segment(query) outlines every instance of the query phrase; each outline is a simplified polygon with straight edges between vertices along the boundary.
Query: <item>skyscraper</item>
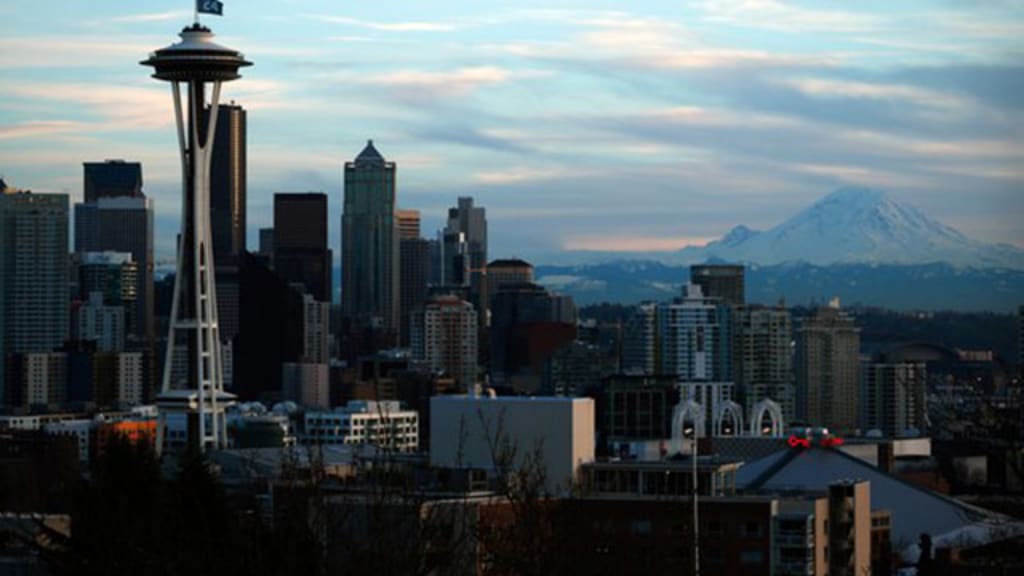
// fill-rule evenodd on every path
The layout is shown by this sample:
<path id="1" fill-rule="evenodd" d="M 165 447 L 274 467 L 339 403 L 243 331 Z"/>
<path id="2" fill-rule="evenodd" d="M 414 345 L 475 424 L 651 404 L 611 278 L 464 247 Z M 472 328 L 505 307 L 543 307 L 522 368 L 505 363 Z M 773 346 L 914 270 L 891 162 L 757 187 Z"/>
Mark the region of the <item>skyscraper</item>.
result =
<path id="1" fill-rule="evenodd" d="M 536 392 L 540 386 L 545 363 L 558 349 L 577 338 L 577 326 L 570 300 L 551 294 L 541 286 L 530 283 L 514 284 L 504 284 L 491 301 L 492 317 L 490 333 L 490 365 L 493 382 L 502 386 L 511 386 L 525 392 Z"/>
<path id="2" fill-rule="evenodd" d="M 475 383 L 477 372 L 477 345 L 478 341 L 476 312 L 471 304 L 453 296 L 439 296 L 430 300 L 423 309 L 413 315 L 412 326 L 412 357 L 433 373 L 443 372 L 455 379 L 458 386 L 468 389 Z"/>
<path id="3" fill-rule="evenodd" d="M 781 406 L 786 422 L 793 421 L 795 417 L 795 401 L 796 397 L 792 355 L 792 322 L 789 310 L 784 307 L 742 306 L 732 309 L 733 358 L 732 362 L 733 378 L 738 396 L 744 405 L 746 413 L 750 413 L 756 404 L 767 397 Z"/>
<path id="4" fill-rule="evenodd" d="M 396 164 L 388 161 L 374 148 L 373 141 L 369 141 L 361 153 L 344 167 L 345 183 L 341 246 L 342 254 L 342 310 L 343 322 L 350 333 L 359 333 L 367 329 L 388 334 L 393 338 L 399 331 L 400 284 L 398 227 L 396 223 Z"/>
<path id="5" fill-rule="evenodd" d="M 327 221 L 328 199 L 325 193 L 298 193 L 294 194 L 274 194 L 274 250 L 273 263 L 275 272 L 288 283 L 299 284 L 318 301 L 331 302 L 331 252 L 328 248 L 327 237 Z"/>
<path id="6" fill-rule="evenodd" d="M 821 426 L 843 430 L 851 430 L 857 427 L 858 409 L 859 347 L 860 343 L 859 330 L 850 317 L 840 310 L 838 301 L 834 301 L 827 307 L 818 309 L 814 315 L 803 320 L 796 332 L 796 346 L 795 367 L 797 386 L 797 418 L 812 426 Z"/>
<path id="7" fill-rule="evenodd" d="M 400 300 L 401 322 L 401 346 L 408 346 L 410 341 L 411 315 L 421 312 L 428 293 L 428 281 L 430 260 L 429 247 L 429 240 L 418 237 L 400 239 Z"/>
<path id="8" fill-rule="evenodd" d="M 679 382 L 723 382 L 732 380 L 728 312 L 728 308 L 721 305 L 719 300 L 705 297 L 700 286 L 691 284 L 684 287 L 685 297 L 674 302 L 660 304 L 657 309 L 658 374 L 675 374 Z"/>
<path id="9" fill-rule="evenodd" d="M 68 335 L 69 317 L 68 278 L 68 196 L 64 194 L 35 194 L 8 188 L 0 180 L 0 363 L 6 365 L 8 354 L 49 352 L 61 346 Z M 0 405 L 8 396 L 4 386 L 5 370 L 0 368 Z"/>
<path id="10" fill-rule="evenodd" d="M 525 283 L 532 283 L 534 279 L 534 267 L 529 263 L 520 259 L 500 259 L 489 263 L 487 267 L 487 281 L 486 286 L 488 306 L 498 292 L 506 285 Z"/>
<path id="11" fill-rule="evenodd" d="M 409 239 L 421 238 L 421 216 L 419 210 L 399 209 L 396 213 L 399 230 L 399 236 L 400 240 Z"/>
<path id="12" fill-rule="evenodd" d="M 645 302 L 637 306 L 626 322 L 624 328 L 621 370 L 624 374 L 637 375 L 654 375 L 659 367 L 657 360 L 658 356 L 657 335 L 657 305 L 652 302 Z"/>
<path id="13" fill-rule="evenodd" d="M 210 189 L 210 213 L 215 264 L 227 263 L 237 266 L 237 260 L 246 248 L 246 182 L 247 167 L 246 144 L 246 109 L 233 103 L 219 106 L 215 139 L 211 156 Z M 204 121 L 210 112 L 207 107 Z"/>
<path id="14" fill-rule="evenodd" d="M 210 167 L 210 212 L 216 291 L 220 337 L 226 342 L 232 341 L 239 331 L 239 270 L 241 253 L 246 250 L 246 112 L 244 108 L 233 103 L 219 106 Z M 203 122 L 208 121 L 209 107 L 203 116 Z"/>
<path id="15" fill-rule="evenodd" d="M 142 190 L 143 182 L 141 164 L 137 162 L 127 162 L 123 160 L 107 160 L 103 162 L 89 162 L 83 163 L 84 175 L 84 199 L 86 203 L 94 202 L 100 198 L 127 197 L 144 197 Z"/>
<path id="16" fill-rule="evenodd" d="M 138 163 L 108 162 L 102 164 L 86 163 L 84 179 L 86 202 L 75 204 L 74 210 L 75 226 L 74 249 L 77 253 L 110 251 L 130 254 L 137 267 L 134 308 L 128 315 L 129 333 L 138 343 L 148 345 L 154 334 L 154 306 L 153 205 L 141 189 L 141 167 Z M 138 187 L 129 184 L 138 182 Z"/>
<path id="17" fill-rule="evenodd" d="M 745 304 L 745 290 L 744 269 L 743 265 L 728 265 L 706 264 L 691 266 L 691 283 L 700 286 L 705 296 L 711 298 L 718 298 L 725 304 L 735 306 Z"/>
<path id="18" fill-rule="evenodd" d="M 462 283 L 469 285 L 471 301 L 477 309 L 481 323 L 485 322 L 488 306 L 486 292 L 486 284 L 488 263 L 487 256 L 487 224 L 485 208 L 475 206 L 473 197 L 459 197 L 457 205 L 449 209 L 446 235 L 460 233 L 465 245 L 460 256 L 466 260 L 463 265 L 468 274 Z"/>

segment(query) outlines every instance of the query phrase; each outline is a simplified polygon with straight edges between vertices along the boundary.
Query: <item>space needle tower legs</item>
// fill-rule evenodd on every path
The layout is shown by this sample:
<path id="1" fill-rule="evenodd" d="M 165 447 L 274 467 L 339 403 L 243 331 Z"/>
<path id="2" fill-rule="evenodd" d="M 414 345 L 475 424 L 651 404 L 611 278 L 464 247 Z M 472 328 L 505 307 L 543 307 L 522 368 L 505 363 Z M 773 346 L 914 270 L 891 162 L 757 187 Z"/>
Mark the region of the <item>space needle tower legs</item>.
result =
<path id="1" fill-rule="evenodd" d="M 157 51 L 141 64 L 156 68 L 153 77 L 171 82 L 178 141 L 182 164 L 183 189 L 181 231 L 178 240 L 177 265 L 161 390 L 157 398 L 158 413 L 157 450 L 181 448 L 189 444 L 201 450 L 224 448 L 226 444 L 226 408 L 234 402 L 234 396 L 223 391 L 223 371 L 216 301 L 210 211 L 210 168 L 222 82 L 238 78 L 238 67 L 250 65 L 240 53 L 214 43 L 211 31 L 197 23 L 182 30 L 180 42 Z M 182 88 L 186 92 L 183 112 Z M 207 87 L 211 98 L 207 106 Z"/>

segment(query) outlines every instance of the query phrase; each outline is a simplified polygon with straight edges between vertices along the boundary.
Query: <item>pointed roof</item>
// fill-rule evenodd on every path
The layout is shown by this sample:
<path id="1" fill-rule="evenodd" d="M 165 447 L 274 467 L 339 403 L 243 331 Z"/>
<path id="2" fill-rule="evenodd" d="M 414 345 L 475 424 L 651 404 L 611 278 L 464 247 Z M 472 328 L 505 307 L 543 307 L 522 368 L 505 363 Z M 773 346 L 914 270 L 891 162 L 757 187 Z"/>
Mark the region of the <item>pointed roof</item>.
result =
<path id="1" fill-rule="evenodd" d="M 369 139 L 366 145 L 360 154 L 356 157 L 355 161 L 358 163 L 384 163 L 385 159 L 374 146 L 372 139 Z"/>

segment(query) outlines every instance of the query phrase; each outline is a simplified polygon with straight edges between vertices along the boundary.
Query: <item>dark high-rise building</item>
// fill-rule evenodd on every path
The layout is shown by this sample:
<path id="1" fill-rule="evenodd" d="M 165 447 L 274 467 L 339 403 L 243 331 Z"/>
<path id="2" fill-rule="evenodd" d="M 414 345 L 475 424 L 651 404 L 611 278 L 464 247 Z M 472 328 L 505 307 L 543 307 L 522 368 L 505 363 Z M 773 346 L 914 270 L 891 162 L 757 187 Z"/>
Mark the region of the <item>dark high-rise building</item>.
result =
<path id="1" fill-rule="evenodd" d="M 68 194 L 36 194 L 10 189 L 0 179 L 0 364 L 6 364 L 6 358 L 11 354 L 52 351 L 61 345 L 68 336 L 69 322 L 68 273 Z M 0 404 L 6 398 L 4 382 L 6 369 L 0 367 Z"/>
<path id="2" fill-rule="evenodd" d="M 271 402 L 279 400 L 282 387 L 282 363 L 300 361 L 305 347 L 303 297 L 264 264 L 260 257 L 244 254 L 240 274 L 240 330 L 234 352 L 235 386 L 232 392 L 237 394 L 241 400 L 258 400 Z"/>
<path id="3" fill-rule="evenodd" d="M 403 347 L 409 345 L 411 316 L 422 309 L 428 294 L 428 282 L 430 258 L 429 249 L 429 240 L 417 237 L 400 239 L 400 299 L 401 321 L 401 343 Z"/>
<path id="4" fill-rule="evenodd" d="M 461 233 L 464 247 L 458 258 L 466 259 L 462 268 L 469 273 L 462 283 L 470 286 L 471 300 L 477 308 L 480 322 L 484 323 L 486 319 L 487 305 L 486 286 L 488 262 L 487 257 L 487 224 L 485 208 L 474 206 L 473 197 L 459 197 L 457 206 L 449 209 L 446 234 Z"/>
<path id="5" fill-rule="evenodd" d="M 534 267 L 529 263 L 520 259 L 500 259 L 487 264 L 487 284 L 488 300 L 492 300 L 497 293 L 506 285 L 525 283 L 532 283 L 534 279 Z"/>
<path id="6" fill-rule="evenodd" d="M 152 202 L 143 196 L 101 197 L 93 202 L 75 204 L 75 251 L 79 253 L 112 251 L 130 254 L 137 267 L 135 309 L 129 315 L 131 319 L 130 334 L 139 342 L 149 342 L 154 334 L 154 296 L 153 213 Z"/>
<path id="7" fill-rule="evenodd" d="M 691 266 L 690 282 L 700 286 L 704 295 L 710 298 L 719 298 L 724 304 L 736 306 L 745 304 L 745 290 L 744 269 L 743 265 L 718 265 L 706 264 Z"/>
<path id="8" fill-rule="evenodd" d="M 300 193 L 296 194 L 274 194 L 274 243 L 273 262 L 274 270 L 280 278 L 289 283 L 299 284 L 318 301 L 331 302 L 331 254 L 327 242 L 327 221 L 328 199 L 325 193 Z"/>
<path id="9" fill-rule="evenodd" d="M 258 254 L 268 259 L 272 257 L 273 251 L 273 245 L 274 229 L 271 227 L 267 228 L 259 228 L 259 247 Z"/>
<path id="10" fill-rule="evenodd" d="M 399 332 L 400 278 L 399 234 L 395 216 L 396 204 L 396 164 L 385 160 L 370 140 L 361 153 L 344 167 L 345 183 L 341 246 L 342 254 L 342 318 L 348 332 L 357 333 L 369 330 L 394 336 Z"/>
<path id="11" fill-rule="evenodd" d="M 540 386 L 545 363 L 557 350 L 575 339 L 577 335 L 575 318 L 569 318 L 566 309 L 570 307 L 564 297 L 553 296 L 541 286 L 534 284 L 506 284 L 491 301 L 492 319 L 490 333 L 490 364 L 494 382 L 499 385 L 510 386 L 526 392 L 535 392 Z"/>
<path id="12" fill-rule="evenodd" d="M 241 255 L 246 249 L 246 112 L 244 108 L 233 103 L 219 106 L 210 170 L 210 212 L 219 330 L 221 340 L 230 341 L 237 335 L 239 328 L 239 263 Z"/>
<path id="13" fill-rule="evenodd" d="M 244 108 L 233 104 L 219 106 L 214 146 L 212 150 L 210 180 L 210 214 L 215 265 L 225 262 L 237 264 L 237 260 L 246 248 L 246 112 Z"/>
<path id="14" fill-rule="evenodd" d="M 141 164 L 137 162 L 127 162 L 123 160 L 108 160 L 104 162 L 87 162 L 83 164 L 84 170 L 84 199 L 86 203 L 94 202 L 100 198 L 127 197 L 144 197 L 142 190 L 143 182 Z"/>

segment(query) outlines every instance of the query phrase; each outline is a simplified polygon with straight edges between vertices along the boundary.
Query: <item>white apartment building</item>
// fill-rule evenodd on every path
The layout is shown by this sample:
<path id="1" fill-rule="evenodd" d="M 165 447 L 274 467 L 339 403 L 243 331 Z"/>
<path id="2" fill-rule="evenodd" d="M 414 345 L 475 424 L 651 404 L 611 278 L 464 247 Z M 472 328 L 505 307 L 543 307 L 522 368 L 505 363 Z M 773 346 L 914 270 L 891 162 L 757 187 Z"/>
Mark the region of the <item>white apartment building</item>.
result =
<path id="1" fill-rule="evenodd" d="M 300 440 L 303 444 L 346 444 L 350 445 L 371 444 L 401 452 L 416 452 L 419 447 L 418 413 L 413 410 L 403 410 L 399 401 L 360 401 L 352 400 L 346 406 L 327 411 L 309 411 L 304 414 L 304 425 Z"/>

